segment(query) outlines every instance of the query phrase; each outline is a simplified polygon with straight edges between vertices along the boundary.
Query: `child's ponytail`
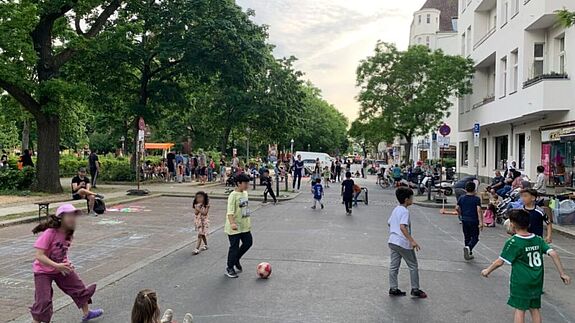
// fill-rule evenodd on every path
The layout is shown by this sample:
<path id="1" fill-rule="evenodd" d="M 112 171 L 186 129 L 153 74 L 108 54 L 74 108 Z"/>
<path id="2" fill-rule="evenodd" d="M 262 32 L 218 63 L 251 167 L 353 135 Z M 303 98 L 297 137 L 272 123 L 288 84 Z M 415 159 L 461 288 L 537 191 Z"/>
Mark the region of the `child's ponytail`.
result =
<path id="1" fill-rule="evenodd" d="M 131 317 L 131 323 L 156 323 L 160 322 L 160 310 L 157 301 L 157 296 L 155 292 L 149 289 L 144 289 L 137 294 L 132 310 Z"/>
<path id="2" fill-rule="evenodd" d="M 58 229 L 61 225 L 61 219 L 56 217 L 55 215 L 49 215 L 47 220 L 46 220 L 42 222 L 32 229 L 32 233 L 35 234 L 41 233 L 50 228 Z"/>

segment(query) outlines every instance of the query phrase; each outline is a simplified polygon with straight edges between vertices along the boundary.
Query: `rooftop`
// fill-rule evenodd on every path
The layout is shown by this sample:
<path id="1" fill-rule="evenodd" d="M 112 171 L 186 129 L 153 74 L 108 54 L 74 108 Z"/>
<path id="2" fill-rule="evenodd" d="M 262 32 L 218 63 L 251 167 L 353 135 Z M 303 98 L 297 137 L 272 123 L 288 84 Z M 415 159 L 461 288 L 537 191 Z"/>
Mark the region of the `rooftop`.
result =
<path id="1" fill-rule="evenodd" d="M 424 4 L 420 10 L 427 9 L 436 9 L 440 11 L 440 21 L 439 25 L 440 29 L 439 31 L 447 32 L 448 31 L 454 31 L 452 22 L 452 18 L 458 16 L 458 0 L 427 0 Z"/>

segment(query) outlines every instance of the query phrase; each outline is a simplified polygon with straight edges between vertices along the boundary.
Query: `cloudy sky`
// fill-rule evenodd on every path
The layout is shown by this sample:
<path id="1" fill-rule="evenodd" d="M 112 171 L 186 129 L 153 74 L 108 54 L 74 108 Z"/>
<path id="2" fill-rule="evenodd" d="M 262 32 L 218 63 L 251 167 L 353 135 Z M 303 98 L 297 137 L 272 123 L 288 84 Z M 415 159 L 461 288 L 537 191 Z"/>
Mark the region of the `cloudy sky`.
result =
<path id="1" fill-rule="evenodd" d="M 277 57 L 295 55 L 299 60 L 297 67 L 317 86 L 322 89 L 324 97 L 341 111 L 351 120 L 355 119 L 359 107 L 354 98 L 358 92 L 355 86 L 355 70 L 359 61 L 372 53 L 377 40 L 397 43 L 399 48 L 407 48 L 412 14 L 422 6 L 426 0 L 250 0 L 236 0 L 244 9 L 249 8 L 256 10 L 255 22 L 270 25 L 270 41 L 277 46 L 276 53 Z"/>

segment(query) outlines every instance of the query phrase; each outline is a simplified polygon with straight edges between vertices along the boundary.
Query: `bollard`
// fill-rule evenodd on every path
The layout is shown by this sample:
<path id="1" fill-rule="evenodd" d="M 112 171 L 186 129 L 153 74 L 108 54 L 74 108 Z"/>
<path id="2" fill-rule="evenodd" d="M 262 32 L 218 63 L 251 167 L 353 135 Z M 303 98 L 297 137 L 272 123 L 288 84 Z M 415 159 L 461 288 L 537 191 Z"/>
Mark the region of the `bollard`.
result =
<path id="1" fill-rule="evenodd" d="M 288 186 L 289 178 L 289 173 L 286 173 L 285 180 L 285 191 L 288 192 L 289 190 Z"/>
<path id="2" fill-rule="evenodd" d="M 253 190 L 256 190 L 256 184 L 257 178 L 254 174 L 253 179 Z"/>
<path id="3" fill-rule="evenodd" d="M 276 194 L 279 198 L 279 175 L 280 174 L 276 173 Z"/>

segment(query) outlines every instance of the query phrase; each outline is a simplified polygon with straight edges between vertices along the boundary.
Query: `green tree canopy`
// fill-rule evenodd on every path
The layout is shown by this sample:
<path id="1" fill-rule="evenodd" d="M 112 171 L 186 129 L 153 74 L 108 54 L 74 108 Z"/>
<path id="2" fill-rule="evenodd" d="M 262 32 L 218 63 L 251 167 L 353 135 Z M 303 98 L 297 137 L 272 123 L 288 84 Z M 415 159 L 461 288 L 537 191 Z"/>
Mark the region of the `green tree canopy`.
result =
<path id="1" fill-rule="evenodd" d="M 400 51 L 392 44 L 377 42 L 374 55 L 362 60 L 357 70 L 357 84 L 361 89 L 357 98 L 361 105 L 359 120 L 363 123 L 371 124 L 372 129 L 377 129 L 383 139 L 390 141 L 399 136 L 406 141 L 406 150 L 409 155 L 413 136 L 424 135 L 437 126 L 448 115 L 448 111 L 452 104 L 450 100 L 451 96 L 461 96 L 471 92 L 471 80 L 474 70 L 472 61 L 458 56 L 445 55 L 441 50 L 431 51 L 425 46 L 412 46 L 406 51 Z"/>

